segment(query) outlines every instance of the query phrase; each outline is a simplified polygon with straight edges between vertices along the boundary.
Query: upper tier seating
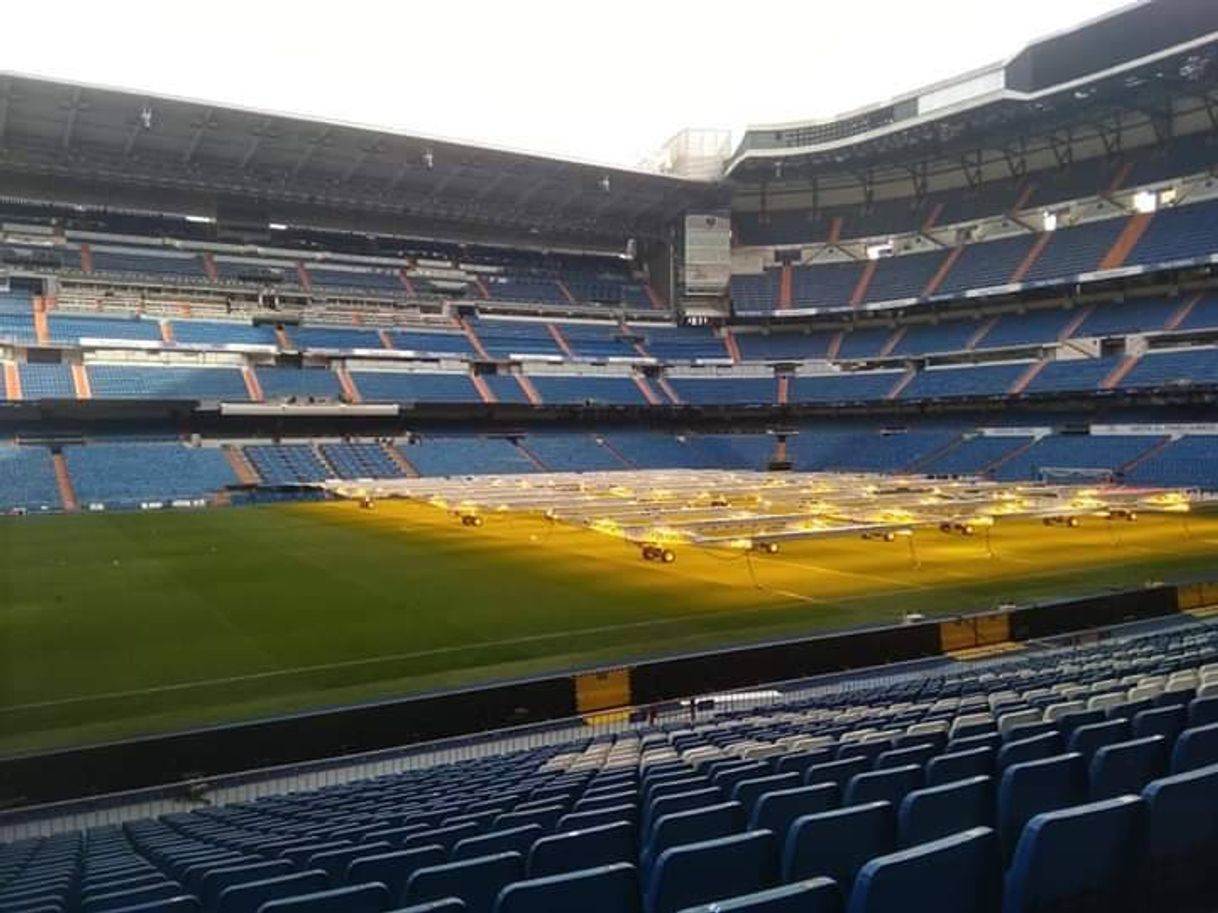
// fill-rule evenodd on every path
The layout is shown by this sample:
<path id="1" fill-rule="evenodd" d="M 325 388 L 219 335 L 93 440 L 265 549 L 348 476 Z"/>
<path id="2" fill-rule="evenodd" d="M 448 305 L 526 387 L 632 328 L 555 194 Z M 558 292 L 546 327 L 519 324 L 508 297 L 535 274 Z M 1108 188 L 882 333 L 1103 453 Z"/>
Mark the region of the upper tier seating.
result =
<path id="1" fill-rule="evenodd" d="M 419 373 L 351 370 L 350 375 L 364 402 L 478 402 L 478 396 L 469 376 L 464 373 Z"/>
<path id="2" fill-rule="evenodd" d="M 343 392 L 336 373 L 330 370 L 321 368 L 303 369 L 280 367 L 258 367 L 256 373 L 265 398 L 269 400 L 295 397 L 302 398 L 340 399 Z"/>
<path id="3" fill-rule="evenodd" d="M 792 272 L 792 303 L 795 308 L 844 308 L 849 306 L 852 294 L 863 272 L 865 264 L 855 261 L 794 266 Z"/>
<path id="4" fill-rule="evenodd" d="M 1006 285 L 1010 282 L 1016 270 L 1031 250 L 1036 236 L 1026 234 L 966 245 L 937 290 L 938 295 L 959 294 L 972 289 Z"/>
<path id="5" fill-rule="evenodd" d="M 882 258 L 877 261 L 875 270 L 862 299 L 866 303 L 919 298 L 949 255 L 944 251 L 929 252 Z"/>
<path id="6" fill-rule="evenodd" d="M 87 368 L 93 396 L 97 398 L 156 399 L 192 399 L 234 401 L 248 401 L 248 393 L 241 373 L 237 368 L 222 367 L 143 366 L 139 365 L 90 363 Z"/>
<path id="7" fill-rule="evenodd" d="M 531 380 L 543 403 L 552 405 L 563 404 L 575 404 L 646 405 L 647 401 L 637 385 L 630 377 L 588 375 L 584 376 L 561 376 L 540 374 L 532 376 Z"/>
<path id="8" fill-rule="evenodd" d="M 1005 394 L 1011 386 L 1028 368 L 1028 362 L 1007 363 L 972 367 L 953 367 L 933 368 L 919 372 L 900 394 L 900 399 L 908 399 L 971 396 L 997 396 Z"/>
<path id="9" fill-rule="evenodd" d="M 397 297 L 405 296 L 406 290 L 399 273 L 374 269 L 342 269 L 307 265 L 306 270 L 313 287 L 333 289 L 347 289 L 373 295 Z"/>
<path id="10" fill-rule="evenodd" d="M 1127 219 L 1119 218 L 1091 222 L 1069 228 L 1060 228 L 1050 234 L 1049 240 L 1024 277 L 1023 281 L 1036 281 L 1068 277 L 1095 270 L 1125 227 Z"/>
<path id="11" fill-rule="evenodd" d="M 777 402 L 777 385 L 773 377 L 720 378 L 700 377 L 670 377 L 669 382 L 678 395 L 682 403 L 691 404 L 752 404 Z"/>
<path id="12" fill-rule="evenodd" d="M 902 376 L 902 372 L 888 371 L 868 371 L 864 372 L 845 372 L 834 375 L 816 375 L 796 376 L 791 383 L 790 398 L 791 402 L 852 402 L 885 399 Z"/>
<path id="13" fill-rule="evenodd" d="M 64 453 L 78 499 L 84 504 L 100 503 L 110 507 L 133 507 L 145 502 L 181 499 L 206 499 L 218 490 L 237 481 L 227 460 L 218 448 L 188 447 L 179 442 L 116 442 L 93 443 L 65 448 Z"/>
<path id="14" fill-rule="evenodd" d="M 785 332 L 763 333 L 732 331 L 743 360 L 781 360 L 796 361 L 826 358 L 829 346 L 836 333 L 832 331 L 805 332 Z"/>
<path id="15" fill-rule="evenodd" d="M 139 340 L 161 342 L 159 322 L 137 318 L 93 317 L 76 315 L 70 316 L 51 314 L 48 319 L 50 338 L 53 343 L 77 345 L 84 339 L 106 339 Z"/>
<path id="16" fill-rule="evenodd" d="M 953 663 L 895 676 L 857 676 L 808 691 L 777 685 L 771 702 L 737 709 L 714 702 L 698 714 L 601 735 L 576 734 L 540 747 L 490 749 L 473 757 L 328 786 L 23 840 L 0 847 L 0 907 L 22 913 L 79 906 L 83 913 L 105 913 L 151 903 L 171 913 L 380 913 L 392 909 L 528 913 L 534 910 L 640 913 L 771 911 L 891 913 L 913 909 L 993 913 L 1092 908 L 1127 913 L 1149 908 L 1169 913 L 1206 909 L 1218 879 L 1208 861 L 1218 849 L 1218 731 L 1211 723 L 1215 698 L 1198 696 L 1218 676 L 1218 628 L 1197 622 L 1072 648 L 1034 649 L 986 664 Z M 1123 764 L 1166 710 L 1180 726 L 1152 737 L 1158 750 L 1145 764 Z M 1052 754 L 1030 761 L 1012 760 L 1044 740 Z"/>
<path id="17" fill-rule="evenodd" d="M 190 320 L 173 320 L 170 325 L 173 340 L 178 343 L 230 345 L 234 344 L 275 346 L 277 341 L 273 327 L 262 325 L 257 326 L 245 323 Z"/>
<path id="18" fill-rule="evenodd" d="M 635 325 L 630 329 L 645 336 L 644 346 L 649 355 L 664 361 L 688 361 L 702 359 L 726 359 L 729 355 L 723 344 L 710 327 L 689 326 L 685 327 Z"/>
<path id="19" fill-rule="evenodd" d="M 362 349 L 379 350 L 385 348 L 380 335 L 375 330 L 344 327 L 307 326 L 291 327 L 287 332 L 292 343 L 301 350 L 316 349 L 332 349 L 345 350 Z"/>
<path id="20" fill-rule="evenodd" d="M 1206 257 L 1215 252 L 1215 240 L 1218 236 L 1218 201 L 1211 201 L 1163 209 L 1154 214 L 1145 232 L 1134 247 L 1126 262 L 1132 264 L 1146 264 L 1181 261 Z"/>
<path id="21" fill-rule="evenodd" d="M 76 395 L 73 379 L 69 366 L 62 364 L 23 363 L 18 366 L 23 399 L 29 400 L 46 399 L 75 399 Z"/>
<path id="22" fill-rule="evenodd" d="M 1211 384 L 1218 382 L 1218 348 L 1198 348 L 1193 350 L 1161 351 L 1151 351 L 1142 356 L 1121 382 L 1121 387 L 1152 387 L 1172 385 Z"/>
<path id="23" fill-rule="evenodd" d="M 514 321 L 483 318 L 476 322 L 475 327 L 482 345 L 492 357 L 504 358 L 515 355 L 533 355 L 562 356 L 563 352 L 551 332 L 548 324 L 534 321 Z"/>
<path id="24" fill-rule="evenodd" d="M 149 277 L 161 277 L 175 281 L 191 280 L 202 281 L 206 276 L 201 259 L 195 254 L 100 248 L 95 246 L 91 251 L 93 272 Z"/>

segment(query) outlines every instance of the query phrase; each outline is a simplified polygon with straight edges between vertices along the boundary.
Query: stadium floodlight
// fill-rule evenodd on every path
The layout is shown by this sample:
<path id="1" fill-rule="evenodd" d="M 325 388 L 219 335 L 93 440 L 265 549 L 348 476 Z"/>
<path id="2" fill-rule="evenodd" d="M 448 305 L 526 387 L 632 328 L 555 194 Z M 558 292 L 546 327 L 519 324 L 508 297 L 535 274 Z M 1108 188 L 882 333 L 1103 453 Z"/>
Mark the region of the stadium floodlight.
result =
<path id="1" fill-rule="evenodd" d="M 1045 210 L 1042 215 L 1042 220 L 1043 230 L 1047 232 L 1051 232 L 1056 230 L 1058 226 L 1058 216 L 1056 212 Z"/>
<path id="2" fill-rule="evenodd" d="M 422 161 L 425 168 L 429 170 L 434 169 L 434 153 L 429 148 L 423 152 Z"/>
<path id="3" fill-rule="evenodd" d="M 1146 214 L 1155 212 L 1158 206 L 1158 196 L 1153 190 L 1145 190 L 1137 193 L 1133 196 L 1133 206 L 1136 212 Z"/>
<path id="4" fill-rule="evenodd" d="M 284 223 L 274 222 L 270 222 L 268 225 L 268 229 L 274 231 L 283 231 L 287 230 L 288 226 Z"/>
<path id="5" fill-rule="evenodd" d="M 609 193 L 611 190 L 611 180 L 608 175 L 604 175 L 600 180 L 599 185 L 601 190 L 605 193 Z"/>
<path id="6" fill-rule="evenodd" d="M 203 215 L 197 215 L 189 214 L 184 216 L 185 221 L 198 224 L 211 224 L 215 222 L 214 217 Z"/>

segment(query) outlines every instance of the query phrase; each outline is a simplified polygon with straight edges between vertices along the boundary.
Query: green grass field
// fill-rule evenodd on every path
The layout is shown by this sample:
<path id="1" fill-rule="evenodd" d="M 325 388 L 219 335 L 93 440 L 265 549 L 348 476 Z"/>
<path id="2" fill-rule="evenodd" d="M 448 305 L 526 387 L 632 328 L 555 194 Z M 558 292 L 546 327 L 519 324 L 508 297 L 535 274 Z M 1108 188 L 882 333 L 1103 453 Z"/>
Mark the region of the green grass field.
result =
<path id="1" fill-rule="evenodd" d="M 519 517 L 494 516 L 479 530 L 464 529 L 438 509 L 383 501 L 374 512 L 339 503 L 179 513 L 175 512 L 0 518 L 0 754 L 96 741 L 725 644 L 896 620 L 909 610 L 942 615 L 1209 573 L 1218 566 L 1218 517 L 1149 517 L 1136 524 L 1095 522 L 1076 531 L 1005 522 L 993 531 L 991 555 L 982 541 L 925 532 L 916 537 L 917 568 L 907 542 L 871 543 L 850 539 L 794 544 L 776 556 L 745 557 L 686 548 L 672 567 L 641 562 L 635 549 L 614 538 Z"/>

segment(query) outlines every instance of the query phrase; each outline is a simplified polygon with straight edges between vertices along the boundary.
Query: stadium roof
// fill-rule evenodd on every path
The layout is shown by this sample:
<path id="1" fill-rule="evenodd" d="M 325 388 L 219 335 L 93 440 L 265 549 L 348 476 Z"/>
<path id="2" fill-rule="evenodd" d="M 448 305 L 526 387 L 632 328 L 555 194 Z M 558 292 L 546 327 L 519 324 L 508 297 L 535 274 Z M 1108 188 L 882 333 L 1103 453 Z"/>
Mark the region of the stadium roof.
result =
<path id="1" fill-rule="evenodd" d="M 645 172 L 295 116 L 11 74 L 0 74 L 0 194 L 87 205 L 217 216 L 222 218 L 488 241 L 533 237 L 537 242 L 578 243 L 620 250 L 626 238 L 660 237 L 673 217 L 691 208 L 722 206 L 722 191 L 712 184 Z"/>
<path id="2" fill-rule="evenodd" d="M 1180 114 L 1178 100 L 1191 98 L 1197 107 L 1212 107 L 1218 82 L 1218 3 L 1208 0 L 1143 0 L 1100 18 L 1034 42 L 1009 59 L 886 101 L 831 118 L 749 128 L 725 170 L 733 179 L 746 181 L 856 173 L 863 169 L 901 169 L 930 160 L 954 162 L 982 147 L 1001 150 L 1018 146 L 1023 154 L 1037 144 L 1048 147 L 1050 137 L 1068 134 L 1074 142 L 1081 132 L 1129 131 L 1158 119 L 1169 121 Z"/>

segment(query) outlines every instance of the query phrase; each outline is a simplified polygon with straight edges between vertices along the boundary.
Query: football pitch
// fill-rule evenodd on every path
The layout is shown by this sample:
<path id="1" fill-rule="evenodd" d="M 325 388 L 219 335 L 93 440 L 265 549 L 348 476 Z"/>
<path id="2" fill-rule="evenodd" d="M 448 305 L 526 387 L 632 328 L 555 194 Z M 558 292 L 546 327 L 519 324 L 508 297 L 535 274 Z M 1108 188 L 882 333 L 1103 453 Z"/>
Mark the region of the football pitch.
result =
<path id="1" fill-rule="evenodd" d="M 950 615 L 1173 579 L 1213 575 L 1218 568 L 1218 515 L 1146 515 L 1138 522 L 1090 520 L 1075 530 L 1023 520 L 1001 521 L 987 538 L 924 532 L 892 542 L 845 538 L 792 542 L 775 556 L 685 547 L 674 565 L 640 561 L 639 550 L 618 538 L 522 515 L 488 516 L 482 528 L 466 528 L 438 507 L 393 500 L 364 511 L 353 501 L 202 511 L 0 517 L 0 755 L 99 741 L 724 645 L 900 620 L 906 612 Z"/>

